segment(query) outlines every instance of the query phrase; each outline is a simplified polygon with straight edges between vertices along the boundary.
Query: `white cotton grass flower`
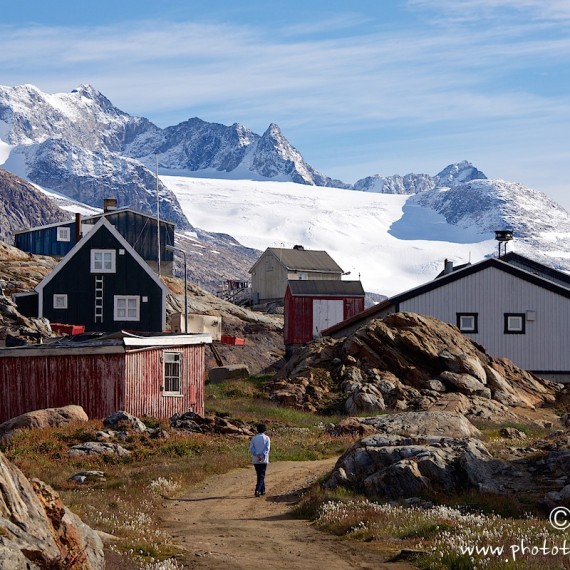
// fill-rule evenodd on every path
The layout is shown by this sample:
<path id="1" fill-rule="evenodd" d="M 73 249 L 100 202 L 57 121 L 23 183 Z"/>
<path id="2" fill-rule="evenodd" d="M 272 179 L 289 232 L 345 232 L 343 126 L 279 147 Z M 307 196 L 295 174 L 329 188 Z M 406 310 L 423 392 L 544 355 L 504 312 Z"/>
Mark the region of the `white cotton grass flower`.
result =
<path id="1" fill-rule="evenodd" d="M 159 496 L 166 498 L 170 498 L 176 494 L 181 488 L 181 484 L 173 480 L 162 477 L 158 477 L 160 478 L 150 481 L 149 485 L 151 492 Z"/>

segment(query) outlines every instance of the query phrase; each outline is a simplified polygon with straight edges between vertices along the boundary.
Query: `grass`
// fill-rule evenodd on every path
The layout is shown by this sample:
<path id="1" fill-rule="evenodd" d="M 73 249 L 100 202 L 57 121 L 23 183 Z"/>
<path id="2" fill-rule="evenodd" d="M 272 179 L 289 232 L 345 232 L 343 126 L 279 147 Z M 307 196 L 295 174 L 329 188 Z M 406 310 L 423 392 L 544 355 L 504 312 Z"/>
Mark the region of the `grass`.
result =
<path id="1" fill-rule="evenodd" d="M 121 444 L 132 452 L 127 458 L 103 457 L 69 458 L 66 453 L 71 445 L 93 440 L 102 423 L 93 421 L 62 427 L 20 432 L 0 445 L 5 454 L 29 476 L 41 478 L 57 490 L 66 504 L 92 527 L 116 536 L 117 540 L 107 551 L 111 566 L 131 570 L 178 570 L 177 556 L 181 551 L 159 527 L 156 514 L 162 507 L 164 499 L 178 496 L 207 477 L 249 464 L 248 438 L 184 433 L 169 430 L 168 422 L 142 417 L 147 426 L 168 430 L 169 439 L 152 439 L 145 435 L 133 434 Z M 564 536 L 553 531 L 545 520 L 529 515 L 535 505 L 527 497 L 505 498 L 474 493 L 443 497 L 432 497 L 440 506 L 428 509 L 374 502 L 345 489 L 328 490 L 317 484 L 305 493 L 296 510 L 297 516 L 313 520 L 320 529 L 351 540 L 365 541 L 385 551 L 413 551 L 413 564 L 422 569 L 489 570 L 539 569 L 570 568 L 568 556 L 556 555 L 541 556 L 510 550 L 524 540 L 528 546 L 543 545 L 562 546 Z M 253 426 L 260 421 L 266 423 L 272 442 L 272 460 L 314 460 L 341 454 L 354 440 L 350 437 L 330 437 L 323 429 L 326 424 L 339 422 L 340 416 L 321 416 L 275 405 L 267 399 L 264 389 L 267 376 L 206 386 L 206 411 L 228 414 Z M 501 427 L 515 427 L 528 434 L 526 446 L 547 433 L 512 424 L 498 425 L 481 425 L 488 446 L 499 449 L 505 440 L 498 435 Z M 70 482 L 68 478 L 77 471 L 104 471 L 106 480 L 95 479 L 83 485 Z M 503 548 L 501 556 L 494 551 L 484 551 L 486 547 Z M 465 548 L 480 548 L 479 552 L 464 552 Z"/>
<path id="2" fill-rule="evenodd" d="M 536 570 L 550 570 L 568 568 L 568 552 L 565 556 L 562 548 L 567 547 L 570 554 L 570 545 L 565 543 L 566 535 L 553 529 L 546 520 L 530 516 L 519 518 L 505 518 L 497 515 L 469 512 L 458 507 L 438 506 L 428 509 L 423 509 L 390 503 L 377 503 L 341 490 L 324 490 L 316 485 L 303 498 L 297 509 L 298 515 L 312 519 L 319 528 L 348 539 L 372 543 L 380 549 L 395 552 L 408 551 L 413 553 L 413 562 L 418 568 L 427 570 L 466 569 L 513 570 L 517 569 Z"/>
<path id="3" fill-rule="evenodd" d="M 168 421 L 158 421 L 152 418 L 140 418 L 150 427 L 161 427 L 170 433 L 168 439 L 152 439 L 146 435 L 132 434 L 119 444 L 131 451 L 131 455 L 123 458 L 104 456 L 70 458 L 66 455 L 70 446 L 95 440 L 95 432 L 104 428 L 99 420 L 53 428 L 23 430 L 0 444 L 3 453 L 28 476 L 42 479 L 58 491 L 66 505 L 93 528 L 113 535 L 118 539 L 108 551 L 108 558 L 112 559 L 114 567 L 172 570 L 178 568 L 173 558 L 181 551 L 160 529 L 155 515 L 162 507 L 164 499 L 178 496 L 211 475 L 224 473 L 234 468 L 247 466 L 250 462 L 247 437 L 203 435 L 169 430 Z M 207 412 L 222 412 L 253 425 L 261 421 L 267 424 L 272 441 L 272 460 L 287 460 L 300 461 L 325 458 L 342 453 L 354 439 L 346 437 L 336 438 L 324 434 L 323 426 L 337 419 L 284 408 L 270 402 L 264 394 L 263 387 L 266 377 L 254 377 L 248 380 L 237 380 L 221 385 L 207 385 L 206 390 Z M 104 471 L 104 480 L 96 478 L 80 485 L 68 480 L 75 472 L 88 471 Z"/>
<path id="4" fill-rule="evenodd" d="M 553 529 L 539 505 L 544 492 L 502 496 L 483 494 L 473 491 L 454 495 L 425 497 L 437 505 L 432 508 L 409 507 L 399 503 L 374 502 L 356 493 L 339 488 L 332 490 L 316 485 L 306 493 L 297 507 L 297 515 L 314 521 L 315 525 L 323 530 L 350 540 L 367 542 L 384 551 L 393 551 L 397 560 L 400 552 L 408 553 L 405 558 L 422 570 L 473 570 L 477 569 L 502 570 L 549 570 L 570 568 L 570 542 L 567 534 Z M 532 445 L 549 436 L 550 430 L 513 423 L 506 423 L 501 425 L 483 424 L 476 426 L 482 430 L 487 447 L 495 454 L 509 454 L 509 448 Z M 499 435 L 502 427 L 513 427 L 528 435 L 522 442 L 507 440 Z M 531 458 L 539 461 L 545 453 L 538 451 Z"/>

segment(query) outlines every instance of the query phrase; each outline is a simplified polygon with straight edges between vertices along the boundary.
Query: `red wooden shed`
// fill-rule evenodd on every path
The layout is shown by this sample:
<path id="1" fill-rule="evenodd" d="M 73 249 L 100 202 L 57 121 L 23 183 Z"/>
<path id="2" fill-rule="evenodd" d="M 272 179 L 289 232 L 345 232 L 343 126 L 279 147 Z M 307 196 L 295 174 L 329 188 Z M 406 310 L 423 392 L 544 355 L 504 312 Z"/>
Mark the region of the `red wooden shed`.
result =
<path id="1" fill-rule="evenodd" d="M 74 404 L 82 406 L 90 419 L 104 418 L 116 411 L 123 410 L 137 416 L 163 418 L 191 410 L 203 416 L 204 411 L 205 345 L 211 343 L 211 336 L 206 334 L 157 335 L 141 336 L 122 331 L 111 335 L 93 334 L 68 337 L 49 344 L 0 349 L 0 423 L 28 411 Z"/>
<path id="2" fill-rule="evenodd" d="M 360 281 L 327 280 L 288 280 L 284 303 L 284 341 L 286 345 L 303 343 L 307 342 L 320 335 L 321 331 L 333 325 L 357 314 L 364 310 L 364 300 L 365 294 Z"/>

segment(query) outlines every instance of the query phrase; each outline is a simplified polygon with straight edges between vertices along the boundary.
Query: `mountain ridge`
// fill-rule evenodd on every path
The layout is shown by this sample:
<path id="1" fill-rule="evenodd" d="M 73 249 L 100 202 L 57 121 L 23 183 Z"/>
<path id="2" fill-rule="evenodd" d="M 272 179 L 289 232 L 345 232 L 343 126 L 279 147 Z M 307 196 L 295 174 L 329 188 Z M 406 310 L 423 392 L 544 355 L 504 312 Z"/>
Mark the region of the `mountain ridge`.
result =
<path id="1" fill-rule="evenodd" d="M 567 212 L 542 194 L 517 183 L 487 179 L 484 173 L 466 160 L 451 164 L 435 175 L 415 174 L 364 177 L 351 186 L 331 179 L 312 168 L 289 142 L 278 125 L 272 122 L 261 136 L 238 122 L 230 126 L 207 122 L 195 117 L 163 130 L 144 117 L 134 117 L 115 107 L 110 100 L 90 85 L 82 85 L 69 93 L 49 95 L 32 86 L 0 87 L 0 166 L 44 188 L 99 209 L 105 197 L 117 197 L 119 207 L 128 207 L 154 215 L 158 189 L 161 217 L 173 221 L 195 259 L 199 282 L 207 280 L 210 290 L 225 278 L 244 280 L 258 250 L 285 242 L 304 243 L 310 247 L 340 252 L 358 242 L 382 258 L 386 266 L 373 290 L 383 293 L 395 285 L 390 275 L 399 275 L 399 290 L 417 284 L 418 276 L 432 275 L 444 257 L 463 259 L 473 251 L 480 255 L 491 255 L 494 249 L 492 230 L 514 228 L 521 250 L 559 269 L 570 270 L 570 223 Z M 195 176 L 187 187 L 194 189 L 213 185 L 209 212 L 199 212 L 195 196 L 189 196 L 180 175 L 178 187 L 170 173 Z M 253 189 L 254 184 L 282 184 L 270 192 Z M 259 232 L 254 236 L 237 229 L 242 218 L 249 216 L 247 231 Z M 367 253 L 361 266 L 368 269 L 377 259 Z M 237 262 L 225 264 L 215 258 L 221 253 Z M 345 264 L 355 272 L 354 255 L 347 255 Z M 249 209 L 263 211 L 266 220 L 249 213 Z M 36 221 L 21 219 L 18 224 L 38 225 Z M 250 204 L 248 194 L 254 192 L 257 199 Z M 424 256 L 411 255 L 408 246 Z M 225 210 L 225 203 L 231 203 L 233 210 Z M 394 196 L 382 201 L 379 195 Z M 396 268 L 407 263 L 402 273 Z M 298 220 L 290 211 L 300 212 Z"/>

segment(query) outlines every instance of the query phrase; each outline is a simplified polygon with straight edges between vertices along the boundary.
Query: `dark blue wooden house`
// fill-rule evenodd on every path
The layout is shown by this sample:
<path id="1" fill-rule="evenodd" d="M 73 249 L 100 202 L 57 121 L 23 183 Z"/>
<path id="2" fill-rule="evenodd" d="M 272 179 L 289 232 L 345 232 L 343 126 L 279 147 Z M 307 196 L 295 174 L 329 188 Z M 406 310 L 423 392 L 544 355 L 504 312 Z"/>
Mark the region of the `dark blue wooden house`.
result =
<path id="1" fill-rule="evenodd" d="M 121 330 L 160 332 L 166 328 L 166 297 L 168 290 L 158 276 L 104 215 L 91 229 L 69 252 L 46 278 L 38 284 L 34 293 L 16 296 L 17 306 L 28 316 L 44 317 L 52 322 L 65 323 L 85 326 L 85 330 L 111 332 Z"/>
<path id="2" fill-rule="evenodd" d="M 20 231 L 15 234 L 15 246 L 19 249 L 28 253 L 53 256 L 65 256 L 94 226 L 102 218 L 107 219 L 146 262 L 156 271 L 158 267 L 158 223 L 157 218 L 126 208 L 116 209 L 116 199 L 106 199 L 103 213 L 81 218 L 77 213 L 74 220 L 32 228 L 27 230 Z M 174 234 L 175 224 L 160 219 L 160 250 L 161 274 L 172 274 L 173 264 L 173 252 L 166 249 L 167 245 L 174 245 Z"/>

